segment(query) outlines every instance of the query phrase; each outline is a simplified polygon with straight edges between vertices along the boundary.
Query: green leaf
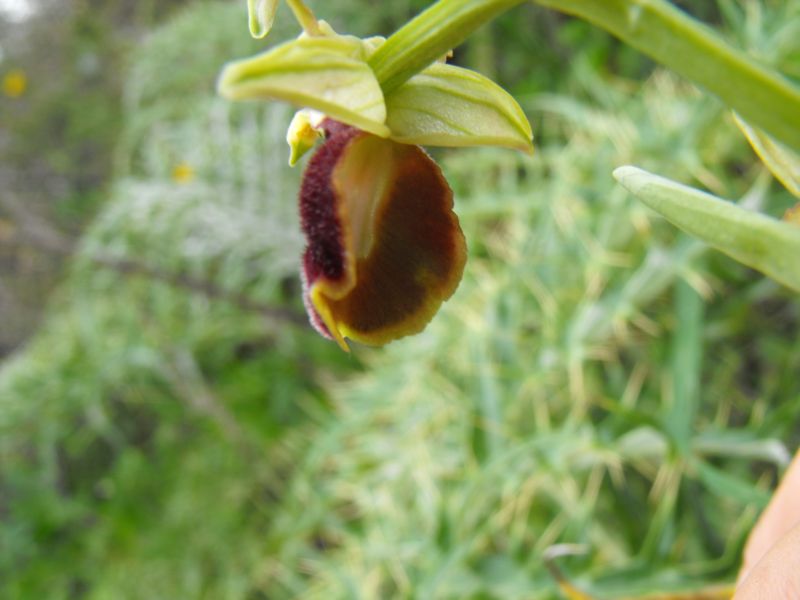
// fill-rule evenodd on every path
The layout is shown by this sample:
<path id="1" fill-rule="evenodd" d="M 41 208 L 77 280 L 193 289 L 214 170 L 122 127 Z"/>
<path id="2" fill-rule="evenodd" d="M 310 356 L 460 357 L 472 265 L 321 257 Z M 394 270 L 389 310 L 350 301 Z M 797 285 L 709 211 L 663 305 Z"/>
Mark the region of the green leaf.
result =
<path id="1" fill-rule="evenodd" d="M 695 189 L 652 174 L 632 166 L 625 166 L 614 170 L 614 177 L 643 202 L 677 226 L 741 262 L 762 272 L 796 291 L 800 290 L 800 227 L 742 208 L 732 203 Z"/>
<path id="2" fill-rule="evenodd" d="M 359 39 L 351 37 L 338 36 L 334 37 L 302 38 L 278 46 L 264 53 L 226 65 L 219 79 L 218 90 L 221 95 L 231 100 L 252 99 L 274 99 L 286 101 L 301 107 L 313 108 L 333 118 L 379 136 L 387 138 L 389 131 L 385 124 L 386 110 L 382 92 L 374 75 L 365 61 L 365 51 Z"/>
<path id="3" fill-rule="evenodd" d="M 489 79 L 473 71 L 455 66 L 436 63 L 432 65 L 386 96 L 387 120 L 393 139 L 403 143 L 444 146 L 466 146 L 491 145 L 511 147 L 529 153 L 533 152 L 531 127 L 523 111 L 511 95 Z"/>
<path id="4" fill-rule="evenodd" d="M 251 36 L 257 39 L 263 38 L 268 34 L 272 27 L 277 9 L 278 4 L 278 0 L 248 0 L 248 19 Z"/>
<path id="5" fill-rule="evenodd" d="M 779 181 L 795 196 L 800 198 L 800 155 L 758 129 L 751 126 L 734 112 L 734 119 L 737 125 L 749 142 L 752 148 L 774 176 Z"/>

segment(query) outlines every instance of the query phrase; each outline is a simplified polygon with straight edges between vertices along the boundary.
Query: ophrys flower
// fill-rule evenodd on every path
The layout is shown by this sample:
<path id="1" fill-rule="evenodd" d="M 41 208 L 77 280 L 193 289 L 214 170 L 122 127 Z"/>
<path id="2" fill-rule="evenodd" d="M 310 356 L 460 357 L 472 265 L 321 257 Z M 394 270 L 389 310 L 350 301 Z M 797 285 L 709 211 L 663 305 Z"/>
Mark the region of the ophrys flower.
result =
<path id="1" fill-rule="evenodd" d="M 253 57 L 228 64 L 220 77 L 219 92 L 231 99 L 280 99 L 305 108 L 294 117 L 287 136 L 291 149 L 291 165 L 320 139 L 325 139 L 307 165 L 300 191 L 301 226 L 308 242 L 303 258 L 304 300 L 313 326 L 347 350 L 345 338 L 369 344 L 382 344 L 423 329 L 444 301 L 453 294 L 461 278 L 466 257 L 465 241 L 453 209 L 453 194 L 437 164 L 417 144 L 445 146 L 499 145 L 530 152 L 532 135 L 526 116 L 513 98 L 495 83 L 473 71 L 437 62 L 385 94 L 368 61 L 383 39 L 337 35 L 324 21 L 316 21 L 304 6 L 300 18 L 306 32 L 298 38 Z"/>

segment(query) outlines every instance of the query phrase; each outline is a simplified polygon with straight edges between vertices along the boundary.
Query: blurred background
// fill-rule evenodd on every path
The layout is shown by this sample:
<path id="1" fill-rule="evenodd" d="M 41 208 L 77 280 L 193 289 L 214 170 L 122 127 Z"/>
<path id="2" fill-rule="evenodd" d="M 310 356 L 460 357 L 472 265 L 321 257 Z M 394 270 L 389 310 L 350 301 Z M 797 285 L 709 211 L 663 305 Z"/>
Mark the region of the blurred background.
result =
<path id="1" fill-rule="evenodd" d="M 491 598 L 558 598 L 542 555 L 554 544 L 577 544 L 579 553 L 558 563 L 576 584 L 600 597 L 698 587 L 734 578 L 743 541 L 800 438 L 800 303 L 790 291 L 674 230 L 613 183 L 612 168 L 631 163 L 779 217 L 794 201 L 764 170 L 721 104 L 591 26 L 531 5 L 521 6 L 481 30 L 455 52 L 455 62 L 482 71 L 508 88 L 523 105 L 534 127 L 538 151 L 533 158 L 498 149 L 435 151 L 452 186 L 470 250 L 464 281 L 424 333 L 377 350 L 358 346 L 349 356 L 311 330 L 303 312 L 297 271 L 302 245 L 295 205 L 300 166 L 290 170 L 284 135 L 293 110 L 280 104 L 231 104 L 214 96 L 215 78 L 224 63 L 298 34 L 285 6 L 265 43 L 249 39 L 245 3 L 180 0 L 0 0 L 0 598 L 64 599 Z M 800 81 L 800 0 L 721 0 L 680 4 L 753 56 Z M 428 4 L 427 0 L 310 2 L 337 31 L 363 36 L 389 33 Z"/>

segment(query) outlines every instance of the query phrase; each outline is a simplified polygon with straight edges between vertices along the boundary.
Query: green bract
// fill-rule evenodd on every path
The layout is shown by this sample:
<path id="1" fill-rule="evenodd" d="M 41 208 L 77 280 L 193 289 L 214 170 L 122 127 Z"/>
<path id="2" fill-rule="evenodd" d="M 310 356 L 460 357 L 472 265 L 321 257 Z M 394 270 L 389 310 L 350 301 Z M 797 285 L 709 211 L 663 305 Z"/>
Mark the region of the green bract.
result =
<path id="1" fill-rule="evenodd" d="M 434 63 L 385 95 L 369 61 L 381 49 L 382 39 L 372 38 L 365 40 L 336 34 L 324 23 L 321 36 L 309 37 L 305 35 L 253 57 L 229 63 L 223 71 L 218 86 L 221 94 L 230 99 L 277 99 L 317 111 L 336 120 L 381 137 L 389 137 L 401 143 L 460 147 L 490 145 L 510 147 L 529 153 L 533 150 L 531 127 L 518 103 L 498 85 L 478 73 L 450 65 Z M 298 131 L 289 131 L 293 163 L 306 149 L 308 136 L 298 137 Z"/>

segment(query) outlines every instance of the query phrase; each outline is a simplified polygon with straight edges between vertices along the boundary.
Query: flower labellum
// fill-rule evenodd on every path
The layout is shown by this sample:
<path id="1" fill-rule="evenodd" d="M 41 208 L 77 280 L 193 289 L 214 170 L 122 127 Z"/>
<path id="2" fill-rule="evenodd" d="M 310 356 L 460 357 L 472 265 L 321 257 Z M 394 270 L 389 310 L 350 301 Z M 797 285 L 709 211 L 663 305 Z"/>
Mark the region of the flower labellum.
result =
<path id="1" fill-rule="evenodd" d="M 343 349 L 348 350 L 345 338 L 368 344 L 379 345 L 422 330 L 440 307 L 454 292 L 462 276 L 466 258 L 465 240 L 454 212 L 452 192 L 436 163 L 418 146 L 403 144 L 328 119 L 321 124 L 327 138 L 310 160 L 304 175 L 300 193 L 300 218 L 307 245 L 303 258 L 304 300 L 312 323 L 322 335 L 336 340 Z"/>

